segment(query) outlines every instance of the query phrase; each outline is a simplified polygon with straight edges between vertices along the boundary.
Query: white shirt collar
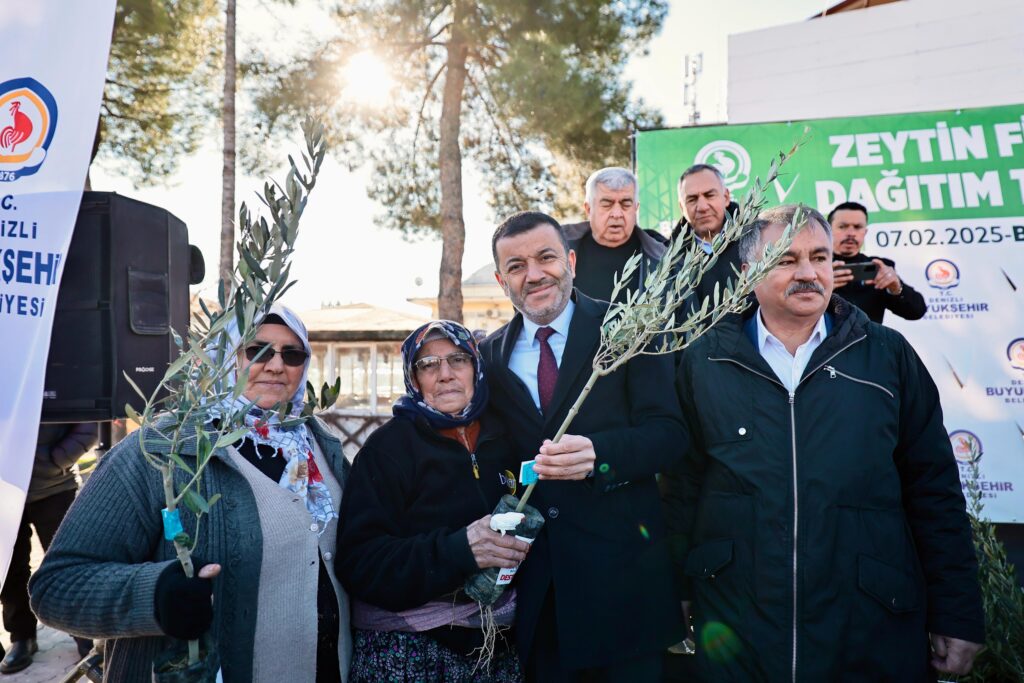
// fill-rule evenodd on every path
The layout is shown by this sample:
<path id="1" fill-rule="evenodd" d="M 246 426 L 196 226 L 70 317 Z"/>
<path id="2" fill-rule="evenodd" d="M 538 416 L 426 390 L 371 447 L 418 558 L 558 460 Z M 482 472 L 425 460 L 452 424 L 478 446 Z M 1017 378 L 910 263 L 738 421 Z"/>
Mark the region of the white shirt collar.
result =
<path id="1" fill-rule="evenodd" d="M 759 352 L 763 352 L 768 341 L 771 340 L 785 348 L 785 345 L 766 328 L 761 313 L 760 308 L 757 313 L 757 324 L 758 346 Z M 819 319 L 808 340 L 802 346 L 808 343 L 820 344 L 824 340 L 827 335 L 827 330 L 824 313 Z"/>
<path id="2" fill-rule="evenodd" d="M 544 327 L 550 327 L 554 329 L 556 333 L 560 334 L 567 338 L 569 329 L 575 306 L 575 303 L 570 298 L 562 312 L 553 321 L 546 325 L 539 325 L 530 320 L 524 315 L 523 318 L 523 331 L 525 339 L 532 345 L 536 342 L 536 333 L 539 328 Z"/>

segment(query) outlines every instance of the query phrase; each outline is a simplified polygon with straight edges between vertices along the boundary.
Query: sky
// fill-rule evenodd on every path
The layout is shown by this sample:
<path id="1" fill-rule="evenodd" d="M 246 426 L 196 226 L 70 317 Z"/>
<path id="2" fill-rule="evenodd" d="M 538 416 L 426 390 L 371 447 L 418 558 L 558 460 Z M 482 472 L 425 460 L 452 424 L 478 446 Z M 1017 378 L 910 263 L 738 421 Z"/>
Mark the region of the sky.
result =
<path id="1" fill-rule="evenodd" d="M 374 220 L 381 208 L 366 196 L 367 169 L 349 172 L 328 155 L 300 225 L 300 234 L 291 272 L 298 281 L 282 302 L 300 311 L 316 309 L 325 304 L 367 302 L 398 310 L 424 313 L 424 309 L 407 303 L 409 297 L 436 297 L 441 246 L 439 239 L 420 238 L 411 242 L 396 231 L 376 227 Z M 724 122 L 726 117 L 727 47 L 728 35 L 802 21 L 835 3 L 821 0 L 787 0 L 781 3 L 758 0 L 673 0 L 660 34 L 650 43 L 648 55 L 636 54 L 625 68 L 625 77 L 634 83 L 634 94 L 659 109 L 670 127 L 687 123 L 689 110 L 683 104 L 683 56 L 703 54 L 703 69 L 696 88 L 702 123 Z M 161 186 L 138 188 L 112 168 L 94 163 L 91 173 L 93 189 L 112 191 L 166 208 L 188 225 L 190 242 L 200 247 L 206 260 L 207 277 L 197 291 L 215 299 L 220 224 L 221 180 L 220 132 L 218 128 L 196 154 L 183 160 L 177 173 Z M 273 53 L 275 36 L 287 36 L 290 43 L 318 34 L 326 24 L 317 9 L 264 5 L 239 13 L 239 55 L 255 44 Z M 496 221 L 482 199 L 479 176 L 464 168 L 466 242 L 463 277 L 490 263 L 490 236 Z M 259 204 L 256 194 L 265 180 L 238 174 L 236 197 L 255 209 Z M 582 220 L 582 196 L 580 215 L 560 218 Z M 272 175 L 284 179 L 284 170 Z M 242 0 L 239 5 L 256 4 Z"/>

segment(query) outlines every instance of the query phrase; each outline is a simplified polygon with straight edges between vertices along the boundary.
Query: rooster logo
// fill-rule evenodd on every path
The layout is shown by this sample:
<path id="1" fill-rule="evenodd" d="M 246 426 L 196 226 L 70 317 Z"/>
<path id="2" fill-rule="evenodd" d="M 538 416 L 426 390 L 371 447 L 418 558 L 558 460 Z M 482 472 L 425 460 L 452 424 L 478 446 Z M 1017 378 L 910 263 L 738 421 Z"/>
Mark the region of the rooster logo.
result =
<path id="1" fill-rule="evenodd" d="M 34 174 L 42 166 L 55 133 L 57 121 L 57 106 L 54 97 L 42 84 L 32 78 L 21 78 L 0 83 L 0 182 L 11 182 L 23 176 Z"/>
<path id="2" fill-rule="evenodd" d="M 30 118 L 19 110 L 23 102 L 16 100 L 10 104 L 9 110 L 13 119 L 13 123 L 3 128 L 0 132 L 0 149 L 12 154 L 16 146 L 29 139 L 32 133 L 34 127 Z"/>
<path id="3" fill-rule="evenodd" d="M 959 285 L 960 273 L 958 266 L 953 262 L 947 259 L 937 259 L 932 261 L 926 266 L 925 273 L 926 278 L 930 286 L 936 289 L 943 290 L 951 289 Z"/>
<path id="4" fill-rule="evenodd" d="M 965 430 L 956 430 L 948 434 L 955 458 L 959 463 L 970 464 L 977 462 L 983 456 L 983 448 L 980 440 L 976 435 L 969 431 Z"/>

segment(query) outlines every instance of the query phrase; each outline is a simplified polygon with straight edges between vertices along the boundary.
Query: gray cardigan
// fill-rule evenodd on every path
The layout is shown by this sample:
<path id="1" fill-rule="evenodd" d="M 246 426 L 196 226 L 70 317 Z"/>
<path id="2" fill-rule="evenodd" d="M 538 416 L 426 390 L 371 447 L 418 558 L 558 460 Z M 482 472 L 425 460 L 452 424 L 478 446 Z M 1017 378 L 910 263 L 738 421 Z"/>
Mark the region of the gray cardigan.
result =
<path id="1" fill-rule="evenodd" d="M 139 444 L 139 432 L 135 432 L 109 452 L 90 478 L 64 520 L 41 565 L 30 581 L 31 605 L 41 621 L 57 629 L 85 637 L 107 639 L 105 681 L 146 682 L 152 680 L 152 659 L 169 643 L 154 619 L 154 591 L 158 575 L 175 560 L 172 544 L 164 540 L 160 510 L 164 507 L 159 473 L 145 462 Z M 225 450 L 217 449 L 203 477 L 203 492 L 206 497 L 220 491 L 222 498 L 203 519 L 194 556 L 204 563 L 219 562 L 224 569 L 214 584 L 214 619 L 211 631 L 216 639 L 227 683 L 251 681 L 262 544 L 260 520 L 252 490 Z M 307 423 L 339 483 L 344 487 L 349 468 L 339 440 L 315 417 Z M 195 438 L 186 441 L 179 452 L 190 465 L 195 455 Z M 191 535 L 195 528 L 195 517 L 181 508 L 183 526 Z M 168 445 L 156 443 L 149 450 L 166 452 Z"/>

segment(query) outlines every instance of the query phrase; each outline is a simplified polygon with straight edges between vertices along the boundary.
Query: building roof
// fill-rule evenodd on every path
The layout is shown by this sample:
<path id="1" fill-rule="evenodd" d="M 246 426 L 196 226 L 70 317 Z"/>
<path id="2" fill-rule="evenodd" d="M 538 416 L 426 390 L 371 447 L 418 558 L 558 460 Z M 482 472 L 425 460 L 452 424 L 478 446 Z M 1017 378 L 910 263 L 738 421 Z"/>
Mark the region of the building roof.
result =
<path id="1" fill-rule="evenodd" d="M 873 7 L 897 2 L 902 0 L 842 0 L 841 2 L 823 11 L 819 14 L 813 16 L 812 19 L 831 15 L 838 13 Z"/>
<path id="2" fill-rule="evenodd" d="M 493 263 L 487 263 L 462 281 L 463 286 L 472 285 L 493 285 L 497 288 L 497 284 L 494 275 L 495 269 Z"/>
<path id="3" fill-rule="evenodd" d="M 402 341 L 415 329 L 429 320 L 428 314 L 419 315 L 402 312 L 366 303 L 353 303 L 303 312 L 301 317 L 307 327 L 311 341 Z"/>
<path id="4" fill-rule="evenodd" d="M 494 264 L 488 263 L 481 267 L 470 275 L 462 280 L 462 292 L 464 303 L 474 302 L 478 304 L 507 304 L 511 311 L 511 304 L 498 284 L 494 276 Z M 420 296 L 407 299 L 411 303 L 428 306 L 436 306 L 437 300 L 436 296 Z"/>

